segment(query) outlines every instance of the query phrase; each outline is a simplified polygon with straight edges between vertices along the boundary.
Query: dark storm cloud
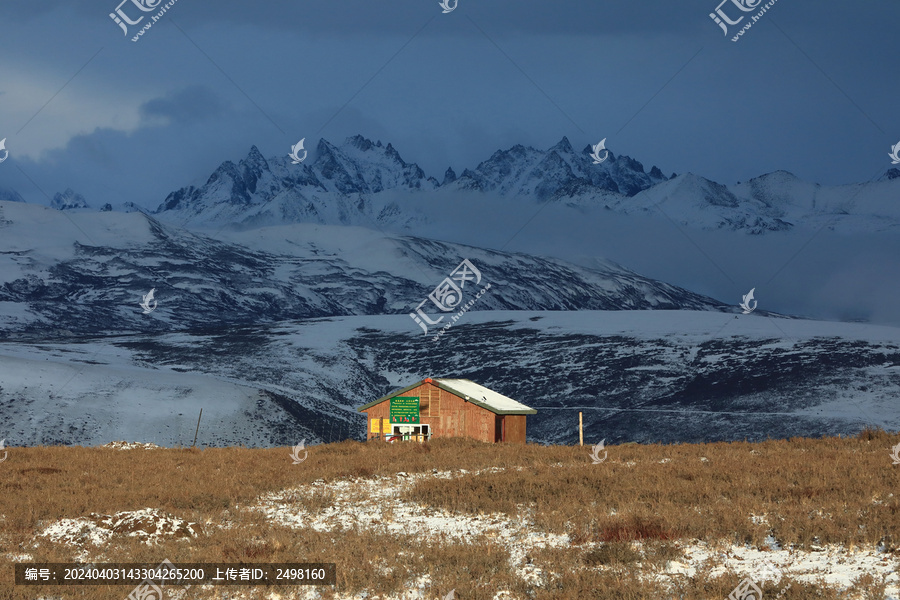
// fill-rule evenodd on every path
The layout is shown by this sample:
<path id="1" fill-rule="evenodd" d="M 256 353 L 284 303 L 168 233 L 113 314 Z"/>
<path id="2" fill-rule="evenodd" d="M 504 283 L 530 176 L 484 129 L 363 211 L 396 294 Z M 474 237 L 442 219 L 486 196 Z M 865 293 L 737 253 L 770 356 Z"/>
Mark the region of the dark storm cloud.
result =
<path id="1" fill-rule="evenodd" d="M 693 172 L 726 184 L 784 168 L 811 182 L 844 183 L 866 180 L 884 166 L 887 148 L 900 140 L 900 120 L 895 109 L 900 84 L 883 65 L 895 53 L 893 27 L 900 18 L 900 3 L 884 0 L 865 3 L 817 5 L 791 0 L 780 1 L 737 45 L 727 40 L 708 16 L 719 0 L 573 2 L 462 0 L 452 15 L 442 15 L 437 0 L 259 2 L 181 0 L 135 45 L 108 16 L 121 0 L 13 0 L 0 3 L 0 32 L 15 55 L 6 65 L 22 65 L 23 80 L 0 80 L 2 136 L 38 115 L 10 146 L 32 148 L 34 179 L 59 178 L 59 165 L 79 163 L 82 178 L 99 181 L 110 176 L 83 163 L 91 157 L 150 155 L 169 158 L 191 149 L 178 165 L 213 165 L 242 158 L 255 143 L 266 156 L 282 152 L 302 137 L 323 137 L 337 143 L 355 133 L 393 143 L 404 157 L 440 179 L 448 165 L 459 171 L 518 143 L 546 149 L 566 135 L 578 148 L 606 137 L 608 148 L 669 172 Z M 134 186 L 155 205 L 169 192 L 210 173 L 186 173 L 159 163 L 144 183 L 137 168 L 120 168 L 136 178 Z M 27 108 L 7 116 L 4 102 L 20 83 L 36 89 Z M 79 155 L 68 142 L 81 135 Z"/>
<path id="2" fill-rule="evenodd" d="M 291 0 L 248 2 L 244 0 L 223 0 L 213 3 L 196 0 L 180 0 L 177 5 L 179 17 L 187 22 L 223 22 L 238 25 L 252 25 L 270 29 L 328 34 L 370 33 L 387 35 L 409 32 L 409 28 L 440 15 L 438 0 L 393 0 L 389 2 L 350 0 L 330 0 L 326 2 L 298 2 Z M 472 17 L 486 23 L 501 24 L 504 31 L 543 34 L 595 35 L 602 33 L 666 32 L 706 25 L 698 22 L 697 13 L 705 16 L 712 8 L 707 0 L 687 0 L 682 2 L 582 1 L 548 2 L 544 0 L 460 0 L 460 5 L 471 12 Z M 68 0 L 47 0 L 37 3 L 30 0 L 6 0 L 2 9 L 6 18 L 27 21 L 55 12 L 70 13 L 81 18 L 94 18 L 98 14 L 106 15 L 117 7 L 120 0 L 84 0 L 74 3 Z"/>
<path id="3" fill-rule="evenodd" d="M 208 88 L 199 85 L 188 87 L 178 91 L 167 94 L 165 98 L 155 98 L 143 104 L 139 109 L 142 117 L 146 119 L 157 117 L 167 118 L 178 124 L 186 124 L 200 119 L 216 117 L 222 113 L 223 107 L 219 98 Z"/>

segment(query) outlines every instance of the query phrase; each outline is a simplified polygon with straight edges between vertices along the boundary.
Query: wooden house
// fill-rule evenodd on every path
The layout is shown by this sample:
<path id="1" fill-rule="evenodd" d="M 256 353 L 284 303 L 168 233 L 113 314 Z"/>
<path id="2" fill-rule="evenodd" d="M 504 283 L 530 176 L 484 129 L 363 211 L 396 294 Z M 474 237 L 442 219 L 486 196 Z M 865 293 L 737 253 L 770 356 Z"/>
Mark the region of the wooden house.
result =
<path id="1" fill-rule="evenodd" d="M 421 441 L 439 437 L 466 437 L 490 443 L 501 442 L 526 443 L 526 416 L 537 411 L 497 392 L 466 379 L 426 379 L 361 406 L 358 410 L 367 414 L 368 439 L 407 440 Z"/>

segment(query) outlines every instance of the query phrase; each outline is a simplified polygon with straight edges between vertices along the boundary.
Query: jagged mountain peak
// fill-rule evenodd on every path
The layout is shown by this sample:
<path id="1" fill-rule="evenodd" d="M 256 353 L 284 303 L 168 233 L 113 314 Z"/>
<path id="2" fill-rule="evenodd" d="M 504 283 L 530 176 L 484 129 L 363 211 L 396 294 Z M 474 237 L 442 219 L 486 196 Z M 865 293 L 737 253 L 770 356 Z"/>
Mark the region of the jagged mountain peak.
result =
<path id="1" fill-rule="evenodd" d="M 549 150 L 565 153 L 574 154 L 575 151 L 569 140 L 567 136 L 563 136 L 561 140 L 554 146 Z"/>
<path id="2" fill-rule="evenodd" d="M 452 167 L 448 167 L 444 175 L 444 179 L 440 186 L 447 185 L 457 180 L 457 176 L 455 172 Z"/>
<path id="3" fill-rule="evenodd" d="M 314 160 L 295 165 L 285 156 L 266 159 L 255 145 L 251 147 L 250 152 L 236 164 L 231 161 L 222 162 L 202 188 L 187 187 L 170 194 L 154 213 L 178 218 L 177 213 L 186 213 L 197 226 L 212 224 L 243 228 L 291 222 L 313 222 L 323 224 L 359 224 L 375 222 L 398 222 L 408 226 L 418 217 L 404 214 L 387 203 L 372 202 L 368 197 L 389 189 L 434 190 L 441 184 L 433 178 L 428 178 L 418 165 L 405 162 L 393 146 L 357 135 L 346 138 L 342 144 L 336 145 L 323 138 L 317 140 Z"/>
<path id="4" fill-rule="evenodd" d="M 376 147 L 381 147 L 380 142 L 375 143 L 361 135 L 360 134 L 347 138 L 345 143 L 348 145 L 352 145 L 363 151 L 367 151 Z"/>
<path id="5" fill-rule="evenodd" d="M 240 161 L 239 166 L 244 174 L 245 182 L 251 176 L 257 178 L 261 177 L 263 173 L 270 170 L 269 164 L 257 147 L 253 144 L 246 158 Z"/>
<path id="6" fill-rule="evenodd" d="M 55 194 L 51 202 L 51 207 L 60 210 L 65 210 L 81 208 L 88 208 L 87 202 L 83 196 L 75 191 L 71 188 L 67 188 L 64 192 Z"/>
<path id="7" fill-rule="evenodd" d="M 887 170 L 884 175 L 879 180 L 891 180 L 895 179 L 900 178 L 900 169 L 894 167 Z"/>
<path id="8" fill-rule="evenodd" d="M 247 158 L 240 162 L 259 161 L 265 162 L 265 159 L 261 153 L 256 145 L 251 145 Z"/>

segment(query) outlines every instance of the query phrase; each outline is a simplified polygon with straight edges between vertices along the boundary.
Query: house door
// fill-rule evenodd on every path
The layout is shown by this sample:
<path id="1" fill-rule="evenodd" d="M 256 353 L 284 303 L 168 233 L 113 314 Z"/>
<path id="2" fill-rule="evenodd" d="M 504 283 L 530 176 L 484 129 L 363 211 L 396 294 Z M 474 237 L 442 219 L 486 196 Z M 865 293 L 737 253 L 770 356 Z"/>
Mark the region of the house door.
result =
<path id="1" fill-rule="evenodd" d="M 505 420 L 503 416 L 497 415 L 495 418 L 495 429 L 494 442 L 505 442 Z"/>

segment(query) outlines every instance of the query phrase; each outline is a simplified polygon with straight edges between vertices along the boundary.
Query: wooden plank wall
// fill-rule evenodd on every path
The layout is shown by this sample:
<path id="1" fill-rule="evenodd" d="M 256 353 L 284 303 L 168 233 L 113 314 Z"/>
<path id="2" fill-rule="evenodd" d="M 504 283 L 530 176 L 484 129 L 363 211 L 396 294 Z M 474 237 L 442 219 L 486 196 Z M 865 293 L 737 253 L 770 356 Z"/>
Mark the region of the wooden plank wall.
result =
<path id="1" fill-rule="evenodd" d="M 511 443 L 517 443 L 526 444 L 526 419 L 527 415 L 505 415 L 506 442 Z"/>

